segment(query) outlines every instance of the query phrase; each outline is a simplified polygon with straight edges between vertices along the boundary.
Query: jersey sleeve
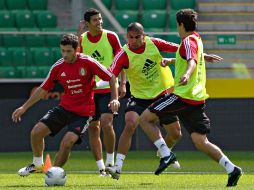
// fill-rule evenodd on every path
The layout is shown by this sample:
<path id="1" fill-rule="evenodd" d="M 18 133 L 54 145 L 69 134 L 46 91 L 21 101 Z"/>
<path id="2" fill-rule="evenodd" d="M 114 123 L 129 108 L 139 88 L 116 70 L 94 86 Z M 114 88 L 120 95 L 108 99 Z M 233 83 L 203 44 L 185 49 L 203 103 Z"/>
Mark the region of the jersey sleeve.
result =
<path id="1" fill-rule="evenodd" d="M 118 36 L 116 33 L 112 32 L 108 32 L 107 35 L 109 42 L 113 49 L 114 56 L 115 56 L 120 52 L 122 47 Z"/>
<path id="2" fill-rule="evenodd" d="M 182 58 L 186 59 L 187 61 L 191 59 L 195 60 L 196 64 L 197 63 L 197 59 L 198 47 L 197 41 L 194 39 L 196 38 L 188 37 L 184 39 L 181 46 L 179 51 Z"/>
<path id="3" fill-rule="evenodd" d="M 109 68 L 110 72 L 114 74 L 117 77 L 120 73 L 122 70 L 123 69 L 128 69 L 129 65 L 129 60 L 127 55 L 125 51 L 123 50 L 121 50 L 115 57 L 112 63 Z"/>
<path id="4" fill-rule="evenodd" d="M 159 50 L 165 52 L 176 52 L 179 46 L 179 45 L 172 42 L 170 42 L 163 40 L 159 38 L 151 38 L 152 41 Z"/>
<path id="5" fill-rule="evenodd" d="M 57 69 L 53 66 L 55 65 L 53 65 L 50 70 L 47 76 L 44 80 L 42 84 L 39 86 L 43 89 L 47 91 L 50 91 L 54 86 L 57 80 Z"/>
<path id="6" fill-rule="evenodd" d="M 90 68 L 93 75 L 97 75 L 100 78 L 105 81 L 110 81 L 111 77 L 112 77 L 112 73 L 108 70 L 107 69 L 104 65 L 100 64 L 98 61 L 91 57 L 89 58 L 88 59 L 89 68 Z"/>

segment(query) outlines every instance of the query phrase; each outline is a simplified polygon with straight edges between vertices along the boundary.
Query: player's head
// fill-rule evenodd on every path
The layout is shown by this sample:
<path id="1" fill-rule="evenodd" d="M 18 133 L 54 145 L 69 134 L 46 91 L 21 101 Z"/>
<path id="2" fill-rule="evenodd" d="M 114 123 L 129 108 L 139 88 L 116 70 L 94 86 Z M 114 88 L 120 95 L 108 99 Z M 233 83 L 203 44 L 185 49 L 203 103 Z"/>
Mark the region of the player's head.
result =
<path id="1" fill-rule="evenodd" d="M 96 32 L 100 32 L 102 29 L 102 23 L 103 25 L 102 17 L 100 13 L 97 9 L 91 8 L 87 10 L 86 10 L 84 14 L 84 19 L 85 23 L 89 30 L 91 32 L 95 31 Z"/>
<path id="2" fill-rule="evenodd" d="M 134 22 L 130 24 L 129 24 L 127 28 L 127 37 L 126 35 L 128 42 L 128 44 L 131 49 L 137 49 L 141 47 L 144 43 L 145 42 L 144 38 L 145 40 L 145 35 L 143 26 L 139 23 L 138 22 Z"/>
<path id="3" fill-rule="evenodd" d="M 76 53 L 79 43 L 78 37 L 76 35 L 72 34 L 64 34 L 62 38 L 60 44 L 61 52 L 65 62 L 69 63 L 73 63 L 76 59 Z"/>
<path id="4" fill-rule="evenodd" d="M 196 30 L 197 26 L 197 19 L 198 15 L 194 10 L 190 9 L 183 9 L 179 10 L 176 14 L 176 19 L 178 28 L 179 27 L 182 25 L 184 28 L 186 33 L 187 32 L 192 32 Z"/>

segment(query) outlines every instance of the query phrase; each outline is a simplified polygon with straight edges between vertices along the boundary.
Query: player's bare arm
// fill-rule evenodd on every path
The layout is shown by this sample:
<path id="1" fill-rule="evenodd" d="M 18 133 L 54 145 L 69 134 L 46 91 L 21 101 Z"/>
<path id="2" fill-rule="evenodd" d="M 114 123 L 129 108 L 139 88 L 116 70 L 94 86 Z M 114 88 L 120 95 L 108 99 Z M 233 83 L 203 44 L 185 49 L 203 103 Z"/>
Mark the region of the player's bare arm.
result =
<path id="1" fill-rule="evenodd" d="M 109 102 L 109 106 L 112 111 L 113 112 L 117 112 L 120 106 L 120 102 L 118 100 L 118 94 L 117 83 L 115 75 L 112 75 L 112 76 L 109 82 L 111 90 L 111 101 Z"/>
<path id="2" fill-rule="evenodd" d="M 188 59 L 188 66 L 184 75 L 180 78 L 179 85 L 186 85 L 188 83 L 189 79 L 196 67 L 196 63 L 194 59 L 190 59 L 189 61 Z"/>

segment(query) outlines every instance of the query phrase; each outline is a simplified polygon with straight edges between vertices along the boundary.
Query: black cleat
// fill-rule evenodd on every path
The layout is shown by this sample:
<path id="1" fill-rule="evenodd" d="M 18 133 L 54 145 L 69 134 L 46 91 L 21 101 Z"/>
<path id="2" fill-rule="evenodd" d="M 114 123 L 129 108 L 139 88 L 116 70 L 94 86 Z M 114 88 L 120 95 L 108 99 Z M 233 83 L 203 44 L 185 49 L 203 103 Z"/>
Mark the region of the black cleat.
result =
<path id="1" fill-rule="evenodd" d="M 156 169 L 155 174 L 156 175 L 158 175 L 162 173 L 169 165 L 175 161 L 176 161 L 176 157 L 174 153 L 172 152 L 171 151 L 170 155 L 160 159 L 160 164 L 158 168 Z"/>
<path id="2" fill-rule="evenodd" d="M 236 186 L 238 181 L 242 174 L 242 172 L 241 168 L 240 168 L 236 166 L 235 166 L 233 171 L 229 174 L 228 175 L 228 180 L 227 187 Z"/>

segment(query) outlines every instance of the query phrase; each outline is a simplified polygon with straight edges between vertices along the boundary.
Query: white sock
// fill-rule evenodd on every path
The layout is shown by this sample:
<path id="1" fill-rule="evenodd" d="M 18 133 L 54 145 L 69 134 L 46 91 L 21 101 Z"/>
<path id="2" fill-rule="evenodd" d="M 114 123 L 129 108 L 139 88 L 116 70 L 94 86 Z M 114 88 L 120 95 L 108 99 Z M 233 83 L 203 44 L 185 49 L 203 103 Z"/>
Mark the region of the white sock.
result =
<path id="1" fill-rule="evenodd" d="M 105 170 L 105 166 L 103 160 L 103 159 L 96 161 L 97 166 L 100 172 L 100 170 Z"/>
<path id="2" fill-rule="evenodd" d="M 43 159 L 43 155 L 40 157 L 33 157 L 33 164 L 36 166 L 42 166 L 44 164 Z"/>
<path id="3" fill-rule="evenodd" d="M 233 171 L 235 166 L 227 157 L 228 156 L 223 155 L 225 156 L 221 156 L 223 157 L 219 160 L 219 164 L 223 166 L 227 172 L 228 174 L 232 172 Z"/>
<path id="4" fill-rule="evenodd" d="M 107 153 L 106 160 L 106 166 L 109 165 L 113 166 L 114 164 L 114 152 L 112 153 Z"/>
<path id="5" fill-rule="evenodd" d="M 169 149 L 165 142 L 163 138 L 161 138 L 157 140 L 154 142 L 155 147 L 156 146 L 157 147 L 160 154 L 162 158 L 163 158 L 170 155 L 171 150 Z"/>
<path id="6" fill-rule="evenodd" d="M 115 165 L 117 166 L 121 169 L 123 165 L 124 160 L 126 156 L 122 154 L 118 153 L 116 156 L 116 161 Z"/>

